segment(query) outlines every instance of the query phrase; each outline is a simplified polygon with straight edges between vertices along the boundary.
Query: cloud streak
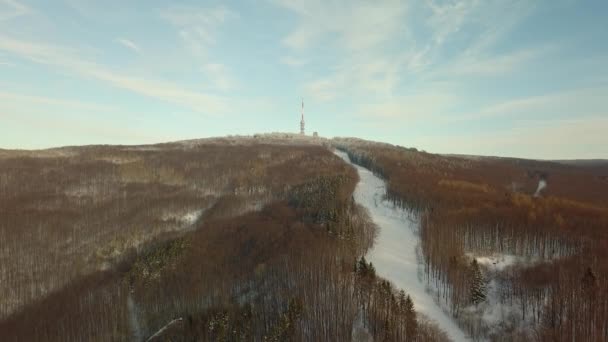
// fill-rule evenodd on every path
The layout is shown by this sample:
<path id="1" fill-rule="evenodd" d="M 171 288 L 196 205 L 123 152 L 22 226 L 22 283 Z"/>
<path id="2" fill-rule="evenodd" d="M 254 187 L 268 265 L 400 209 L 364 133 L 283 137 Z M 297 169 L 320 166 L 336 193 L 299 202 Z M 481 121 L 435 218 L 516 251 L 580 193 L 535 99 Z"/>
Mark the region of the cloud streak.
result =
<path id="1" fill-rule="evenodd" d="M 90 111 L 105 111 L 109 112 L 118 110 L 118 107 L 108 105 L 104 105 L 70 99 L 62 99 L 43 96 L 16 93 L 12 92 L 4 92 L 0 91 L 0 97 L 3 103 L 9 103 L 31 104 L 33 103 L 48 106 L 57 106 L 74 109 Z"/>
<path id="2" fill-rule="evenodd" d="M 281 63 L 291 67 L 299 67 L 307 64 L 308 62 L 304 59 L 291 56 L 285 56 L 280 59 Z"/>
<path id="3" fill-rule="evenodd" d="M 16 0 L 0 0 L 0 22 L 7 21 L 20 16 L 26 14 L 31 10 L 26 6 L 20 2 Z"/>
<path id="4" fill-rule="evenodd" d="M 219 63 L 207 63 L 202 67 L 202 71 L 210 81 L 214 88 L 223 91 L 227 91 L 236 88 L 237 83 L 234 79 L 231 74 L 230 68 L 223 64 Z"/>
<path id="5" fill-rule="evenodd" d="M 421 120 L 435 122 L 441 119 L 441 114 L 447 111 L 458 102 L 458 97 L 445 91 L 433 90 L 427 90 L 415 94 L 395 97 L 388 100 L 373 104 L 362 106 L 358 113 L 359 117 L 377 120 L 383 120 L 389 126 L 406 122 L 409 124 Z"/>
<path id="6" fill-rule="evenodd" d="M 305 57 L 307 51 L 317 52 L 316 48 L 329 49 L 331 54 L 338 56 L 327 75 L 307 80 L 301 86 L 306 96 L 320 102 L 327 102 L 350 98 L 366 99 L 358 112 L 360 117 L 374 117 L 397 118 L 423 114 L 444 118 L 441 112 L 456 104 L 466 102 L 457 89 L 465 77 L 495 77 L 508 74 L 525 67 L 532 61 L 545 55 L 553 47 L 545 46 L 522 48 L 499 54 L 490 50 L 518 21 L 532 10 L 533 6 L 519 0 L 507 3 L 472 0 L 451 1 L 446 3 L 429 0 L 405 2 L 401 1 L 386 1 L 370 10 L 369 3 L 357 1 L 335 2 L 273 0 L 275 4 L 298 15 L 298 22 L 293 30 L 284 37 L 283 44 Z M 466 47 L 457 51 L 447 50 L 451 40 L 463 37 L 470 41 Z M 417 25 L 425 25 L 430 33 L 423 39 L 416 33 Z M 403 48 L 397 49 L 386 49 L 395 45 Z"/>
<path id="7" fill-rule="evenodd" d="M 37 63 L 61 68 L 72 73 L 85 77 L 96 79 L 117 87 L 142 95 L 187 107 L 195 111 L 209 115 L 221 115 L 227 111 L 227 103 L 223 98 L 187 89 L 177 84 L 169 82 L 146 78 L 141 78 L 129 75 L 125 72 L 115 71 L 96 63 L 92 62 L 77 54 L 76 50 L 37 42 L 28 42 L 14 39 L 4 36 L 0 36 L 0 49 Z"/>
<path id="8" fill-rule="evenodd" d="M 520 97 L 501 102 L 496 103 L 483 107 L 476 113 L 468 115 L 462 115 L 450 118 L 448 121 L 467 121 L 485 119 L 506 118 L 522 118 L 527 119 L 536 117 L 543 115 L 548 118 L 560 118 L 581 116 L 587 116 L 608 115 L 608 110 L 606 107 L 604 98 L 608 91 L 608 87 L 599 86 L 599 87 L 566 90 L 542 95 Z"/>
<path id="9" fill-rule="evenodd" d="M 286 36 L 283 43 L 289 47 L 297 50 L 301 50 L 309 47 L 330 34 L 337 34 L 338 42 L 342 48 L 361 51 L 387 42 L 404 28 L 403 18 L 406 10 L 406 4 L 402 1 L 389 1 L 378 3 L 371 3 L 364 1 L 348 1 L 344 0 L 327 2 L 315 0 L 274 0 L 275 4 L 299 15 L 299 23 L 295 30 Z"/>
<path id="10" fill-rule="evenodd" d="M 216 43 L 216 35 L 220 27 L 228 21 L 238 18 L 238 14 L 224 6 L 204 8 L 179 5 L 174 5 L 160 12 L 161 17 L 176 28 L 178 36 L 191 52 L 197 55 L 204 55 L 208 46 L 212 45 Z"/>
<path id="11" fill-rule="evenodd" d="M 141 54 L 141 49 L 137 44 L 130 40 L 125 38 L 119 38 L 115 40 L 117 41 L 116 42 L 129 49 L 137 53 L 137 54 Z"/>

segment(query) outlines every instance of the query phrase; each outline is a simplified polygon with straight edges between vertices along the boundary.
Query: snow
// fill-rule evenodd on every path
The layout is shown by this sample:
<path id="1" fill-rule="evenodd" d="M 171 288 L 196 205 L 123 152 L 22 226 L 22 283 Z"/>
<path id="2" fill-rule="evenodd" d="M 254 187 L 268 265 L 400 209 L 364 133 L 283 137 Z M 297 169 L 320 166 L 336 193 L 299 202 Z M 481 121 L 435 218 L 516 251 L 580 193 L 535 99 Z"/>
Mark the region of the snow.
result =
<path id="1" fill-rule="evenodd" d="M 183 322 L 183 318 L 177 318 L 173 320 L 172 320 L 153 335 L 145 341 L 147 342 L 162 338 L 162 336 L 168 329 L 177 324 L 179 324 Z"/>
<path id="2" fill-rule="evenodd" d="M 174 220 L 182 223 L 186 225 L 185 229 L 186 228 L 195 223 L 205 210 L 194 210 L 180 213 L 174 212 L 167 212 L 162 215 L 162 220 L 167 221 Z"/>
<path id="3" fill-rule="evenodd" d="M 491 271 L 503 271 L 506 267 L 514 265 L 519 264 L 530 266 L 536 263 L 541 262 L 540 258 L 519 256 L 510 254 L 503 254 L 497 253 L 490 255 L 486 255 L 480 256 L 470 253 L 465 254 L 471 259 L 475 258 L 479 264 L 486 267 Z"/>
<path id="4" fill-rule="evenodd" d="M 378 275 L 392 282 L 397 288 L 402 289 L 412 297 L 416 311 L 422 313 L 435 322 L 455 341 L 468 341 L 464 333 L 449 316 L 435 302 L 433 297 L 425 291 L 425 284 L 419 280 L 419 264 L 416 251 L 419 244 L 418 229 L 418 222 L 408 212 L 394 206 L 389 202 L 385 200 L 386 187 L 384 181 L 377 177 L 368 169 L 352 164 L 357 169 L 360 179 L 355 189 L 354 196 L 356 202 L 368 209 L 370 216 L 375 224 L 379 227 L 379 232 L 373 248 L 368 252 L 366 259 L 373 263 Z M 335 153 L 347 162 L 351 163 L 348 157 L 344 152 L 336 151 Z"/>
<path id="5" fill-rule="evenodd" d="M 137 317 L 138 315 L 136 306 L 132 298 L 131 294 L 129 294 L 127 300 L 127 306 L 129 319 L 129 323 L 132 331 L 132 336 L 134 341 L 142 341 L 142 330 Z"/>
<path id="6" fill-rule="evenodd" d="M 189 212 L 185 214 L 181 217 L 181 221 L 187 224 L 194 224 L 202 214 L 202 210 L 197 210 L 195 211 Z"/>
<path id="7" fill-rule="evenodd" d="M 360 309 L 358 312 L 352 327 L 351 336 L 351 341 L 356 342 L 373 342 L 373 338 L 366 327 L 365 327 L 362 310 Z"/>
<path id="8" fill-rule="evenodd" d="M 497 324 L 506 320 L 509 316 L 518 314 L 520 310 L 520 307 L 514 303 L 510 305 L 505 303 L 501 303 L 499 293 L 499 284 L 495 279 L 491 279 L 487 286 L 486 301 L 479 306 L 479 310 L 481 311 L 482 319 L 488 326 L 493 327 Z"/>
<path id="9" fill-rule="evenodd" d="M 486 301 L 478 306 L 466 308 L 471 312 L 474 312 L 481 317 L 482 321 L 492 330 L 496 330 L 498 323 L 510 321 L 512 317 L 519 324 L 532 324 L 529 321 L 532 317 L 531 307 L 526 312 L 526 317 L 528 322 L 521 322 L 521 305 L 518 301 L 508 302 L 501 301 L 500 291 L 501 283 L 498 276 L 509 266 L 518 265 L 528 267 L 543 262 L 548 261 L 537 257 L 530 257 L 507 254 L 496 253 L 489 255 L 479 255 L 472 253 L 466 253 L 466 256 L 471 259 L 475 258 L 480 265 L 484 268 L 483 272 L 487 282 Z"/>

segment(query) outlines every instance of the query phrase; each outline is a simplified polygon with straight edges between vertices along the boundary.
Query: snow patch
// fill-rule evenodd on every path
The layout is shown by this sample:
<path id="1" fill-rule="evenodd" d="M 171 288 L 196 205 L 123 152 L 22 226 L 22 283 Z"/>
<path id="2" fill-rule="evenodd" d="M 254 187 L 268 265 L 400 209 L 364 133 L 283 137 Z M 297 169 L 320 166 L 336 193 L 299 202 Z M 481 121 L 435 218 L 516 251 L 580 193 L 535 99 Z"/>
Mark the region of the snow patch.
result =
<path id="1" fill-rule="evenodd" d="M 520 328 L 534 325 L 531 321 L 533 317 L 530 306 L 525 312 L 526 321 L 522 321 L 522 309 L 521 304 L 518 300 L 508 301 L 502 299 L 501 292 L 501 282 L 500 274 L 508 267 L 516 265 L 525 267 L 529 267 L 550 260 L 539 257 L 530 257 L 507 254 L 496 253 L 489 255 L 477 255 L 473 253 L 466 253 L 467 257 L 472 260 L 475 258 L 482 267 L 484 276 L 486 280 L 486 300 L 482 303 L 476 306 L 470 306 L 465 309 L 465 313 L 473 316 L 480 317 L 482 322 L 489 330 L 490 334 L 498 332 L 499 325 L 509 324 Z"/>
<path id="2" fill-rule="evenodd" d="M 497 253 L 490 255 L 479 256 L 472 253 L 466 253 L 466 256 L 471 259 L 476 259 L 479 264 L 483 266 L 492 271 L 501 271 L 510 266 L 518 264 L 522 264 L 528 266 L 533 265 L 542 261 L 539 257 L 527 257 L 508 254 L 501 254 Z"/>
<path id="3" fill-rule="evenodd" d="M 183 322 L 183 318 L 176 318 L 164 326 L 153 335 L 145 341 L 147 342 L 157 340 L 162 340 L 162 335 L 169 329 L 174 326 L 182 323 Z"/>
<path id="4" fill-rule="evenodd" d="M 190 225 L 194 224 L 201 216 L 204 210 L 195 210 L 191 211 L 178 213 L 176 212 L 167 212 L 162 215 L 161 219 L 164 221 L 177 221 L 183 224 Z"/>
<path id="5" fill-rule="evenodd" d="M 142 159 L 137 157 L 132 157 L 112 156 L 106 156 L 98 158 L 97 159 L 97 160 L 104 161 L 112 164 L 119 165 L 135 162 L 136 162 Z"/>
<path id="6" fill-rule="evenodd" d="M 352 326 L 351 335 L 351 342 L 373 342 L 373 338 L 365 326 L 362 309 L 358 310 L 358 311 Z"/>
<path id="7" fill-rule="evenodd" d="M 133 341 L 141 341 L 143 336 L 141 327 L 139 323 L 138 316 L 138 309 L 136 306 L 130 293 L 128 294 L 127 301 L 127 309 L 129 318 L 129 322 L 133 339 Z"/>
<path id="8" fill-rule="evenodd" d="M 187 224 L 194 224 L 202 214 L 202 210 L 198 210 L 190 212 L 189 212 L 183 215 L 179 220 Z"/>

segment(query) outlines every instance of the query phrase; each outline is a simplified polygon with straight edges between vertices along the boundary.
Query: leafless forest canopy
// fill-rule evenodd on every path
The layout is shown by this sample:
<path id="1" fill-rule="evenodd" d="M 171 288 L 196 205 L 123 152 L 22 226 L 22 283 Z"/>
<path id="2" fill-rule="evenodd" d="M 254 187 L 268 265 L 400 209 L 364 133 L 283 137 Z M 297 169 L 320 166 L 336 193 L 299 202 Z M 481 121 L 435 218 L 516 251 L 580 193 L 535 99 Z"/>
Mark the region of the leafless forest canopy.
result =
<path id="1" fill-rule="evenodd" d="M 444 341 L 447 337 L 432 324 L 416 314 L 406 292 L 397 292 L 390 283 L 376 276 L 373 266 L 361 258 L 373 243 L 376 230 L 364 211 L 353 202 L 352 195 L 357 179 L 356 171 L 330 152 L 327 140 L 287 142 L 253 139 L 221 139 L 143 146 L 100 146 L 70 147 L 40 151 L 0 151 L 0 335 L 3 341 L 129 341 L 138 340 L 225 341 L 292 341 L 403 340 Z"/>
<path id="2" fill-rule="evenodd" d="M 608 167 L 600 163 L 569 165 L 559 163 L 501 158 L 478 158 L 441 156 L 401 147 L 352 139 L 341 139 L 335 142 L 339 148 L 347 151 L 353 161 L 371 169 L 386 180 L 388 185 L 387 197 L 396 204 L 418 213 L 421 218 L 420 233 L 424 267 L 424 278 L 440 302 L 455 316 L 461 326 L 474 338 L 502 341 L 608 341 L 608 263 L 605 258 L 608 245 Z M 499 303 L 515 309 L 491 327 L 476 309 L 485 298 L 484 279 L 492 281 Z M 493 272 L 489 267 L 480 267 L 475 258 L 493 255 L 509 255 L 523 261 Z"/>

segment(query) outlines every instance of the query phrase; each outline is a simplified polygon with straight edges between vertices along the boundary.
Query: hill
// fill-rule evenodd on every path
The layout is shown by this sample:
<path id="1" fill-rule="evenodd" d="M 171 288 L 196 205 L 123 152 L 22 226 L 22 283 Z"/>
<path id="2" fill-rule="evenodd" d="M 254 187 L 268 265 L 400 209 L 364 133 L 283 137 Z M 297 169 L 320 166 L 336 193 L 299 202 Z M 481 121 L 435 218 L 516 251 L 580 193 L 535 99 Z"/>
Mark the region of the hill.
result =
<path id="1" fill-rule="evenodd" d="M 360 278 L 352 267 L 372 244 L 376 228 L 351 198 L 358 177 L 354 169 L 332 153 L 327 140 L 274 134 L 265 136 L 212 138 L 141 146 L 74 146 L 35 151 L 2 151 L 0 167 L 0 242 L 0 281 L 0 333 L 4 341 L 126 340 L 166 339 L 179 340 L 350 340 L 354 325 L 363 318 L 366 323 L 363 333 L 379 336 L 389 333 L 384 325 L 386 312 L 398 319 L 401 306 L 385 307 L 386 299 L 396 298 L 396 291 L 376 292 L 383 282 L 372 273 Z M 443 339 L 432 323 L 420 321 L 417 335 L 434 341 Z"/>
<path id="2" fill-rule="evenodd" d="M 408 288 L 396 288 L 389 280 L 429 290 L 441 312 L 448 312 L 470 339 L 544 340 L 569 339 L 600 340 L 608 334 L 608 265 L 602 257 L 608 247 L 608 172 L 603 162 L 572 162 L 432 154 L 410 148 L 352 138 L 324 139 L 281 133 L 190 140 L 143 146 L 92 145 L 63 147 L 44 150 L 0 150 L 0 294 L 0 335 L 5 341 L 128 340 L 298 340 L 447 340 L 445 333 L 407 302 Z M 386 183 L 385 197 L 375 186 L 367 198 L 370 209 L 381 200 L 392 223 L 389 239 L 399 235 L 400 219 L 389 211 L 399 209 L 411 216 L 411 251 L 408 268 L 388 272 L 379 264 L 384 280 L 364 255 L 378 261 L 377 253 L 368 254 L 379 231 L 376 224 L 354 198 L 354 190 L 359 181 L 357 171 L 333 153 L 335 147 L 347 153 L 351 161 L 369 170 Z M 410 275 L 399 274 L 405 270 L 418 270 Z"/>

